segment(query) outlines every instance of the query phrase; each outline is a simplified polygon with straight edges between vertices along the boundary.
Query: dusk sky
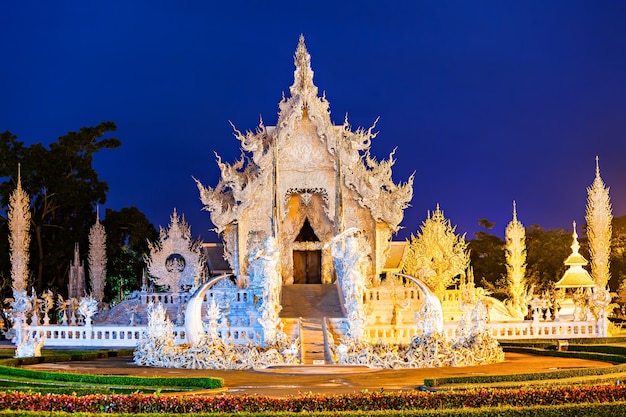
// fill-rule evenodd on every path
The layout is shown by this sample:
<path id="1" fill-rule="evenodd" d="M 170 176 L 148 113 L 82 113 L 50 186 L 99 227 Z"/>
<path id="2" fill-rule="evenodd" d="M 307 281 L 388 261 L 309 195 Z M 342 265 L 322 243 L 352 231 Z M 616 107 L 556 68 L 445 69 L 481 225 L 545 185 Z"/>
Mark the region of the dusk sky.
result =
<path id="1" fill-rule="evenodd" d="M 260 115 L 266 125 L 276 124 L 279 100 L 293 82 L 293 57 L 300 34 L 304 35 L 315 75 L 314 82 L 330 102 L 332 121 L 341 125 L 347 112 L 352 128 L 369 127 L 380 116 L 371 152 L 381 160 L 397 147 L 394 180 L 402 183 L 415 171 L 414 196 L 396 240 L 415 233 L 437 202 L 459 232 L 472 239 L 482 217 L 496 223 L 493 232 L 502 237 L 516 199 L 519 219 L 526 225 L 570 229 L 573 221 L 584 224 L 587 189 L 595 176 L 595 156 L 599 156 L 602 177 L 610 189 L 614 217 L 626 214 L 626 1 L 368 1 L 248 2 L 107 0 L 103 1 L 5 1 L 0 4 L 0 132 L 8 130 L 27 143 L 50 143 L 69 131 L 111 120 L 117 124 L 122 147 L 97 153 L 94 167 L 110 187 L 105 208 L 139 207 L 156 226 L 167 226 L 174 207 L 190 222 L 193 235 L 215 242 L 208 213 L 204 211 L 192 176 L 213 187 L 219 181 L 214 152 L 230 163 L 241 155 L 229 121 L 242 131 L 256 129 Z"/>

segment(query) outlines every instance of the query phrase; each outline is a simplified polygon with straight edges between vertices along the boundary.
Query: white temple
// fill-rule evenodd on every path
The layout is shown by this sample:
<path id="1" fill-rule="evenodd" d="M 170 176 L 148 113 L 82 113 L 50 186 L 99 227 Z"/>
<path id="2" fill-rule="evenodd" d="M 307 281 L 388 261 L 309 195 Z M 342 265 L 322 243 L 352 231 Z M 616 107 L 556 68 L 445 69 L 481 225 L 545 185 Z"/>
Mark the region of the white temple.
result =
<path id="1" fill-rule="evenodd" d="M 98 311 L 98 301 L 84 293 L 85 284 L 70 280 L 71 299 L 56 302 L 64 317 L 59 324 L 49 324 L 47 307 L 42 321 L 32 304 L 51 305 L 52 294 L 32 297 L 19 293 L 14 304 L 16 343 L 29 352 L 45 340 L 46 346 L 98 346 L 135 348 L 135 362 L 142 365 L 172 367 L 236 369 L 283 364 L 335 363 L 393 367 L 454 366 L 479 364 L 504 360 L 496 339 L 597 337 L 606 335 L 607 324 L 604 312 L 611 298 L 603 288 L 593 288 L 594 301 L 586 303 L 593 314 L 568 316 L 544 295 L 535 295 L 525 287 L 525 237 L 514 206 L 512 226 L 507 231 L 509 261 L 519 275 L 510 279 L 511 299 L 502 303 L 474 285 L 465 238 L 457 234 L 438 206 L 412 242 L 391 242 L 412 197 L 413 176 L 405 183 L 393 183 L 394 154 L 379 163 L 369 152 L 375 128 L 353 130 L 347 121 L 337 126 L 330 119 L 329 103 L 314 84 L 309 54 L 301 36 L 295 54 L 294 80 L 289 97 L 281 99 L 276 126 L 259 125 L 254 132 L 233 130 L 241 144 L 242 158 L 231 165 L 216 157 L 222 175 L 214 189 L 196 181 L 204 207 L 223 241 L 223 256 L 231 268 L 219 267 L 226 274 L 208 277 L 206 252 L 217 253 L 222 245 L 193 242 L 188 224 L 174 210 L 168 230 L 161 228 L 159 242 L 152 242 L 142 287 L 109 311 Z M 444 257 L 458 257 L 452 270 Z M 427 266 L 436 258 L 448 266 Z M 410 245 L 425 246 L 420 252 Z M 531 306 L 532 320 L 525 316 Z M 80 266 L 77 254 L 74 263 Z"/>
<path id="2" fill-rule="evenodd" d="M 377 162 L 369 153 L 371 141 L 376 135 L 371 128 L 353 131 L 346 120 L 343 125 L 336 125 L 331 121 L 328 100 L 318 95 L 318 88 L 314 85 L 309 53 L 301 36 L 295 55 L 294 83 L 290 88 L 291 97 L 281 100 L 277 126 L 265 126 L 262 122 L 255 132 L 234 132 L 241 143 L 243 158 L 231 165 L 218 159 L 222 177 L 216 188 L 206 187 L 198 182 L 201 198 L 225 244 L 226 257 L 236 275 L 247 274 L 249 256 L 256 251 L 266 237 L 273 236 L 279 244 L 283 284 L 307 284 L 332 283 L 335 279 L 330 251 L 324 244 L 337 234 L 351 227 L 361 230 L 369 247 L 368 276 L 381 274 L 389 253 L 391 236 L 397 230 L 412 196 L 412 177 L 404 184 L 395 184 L 392 179 L 393 153 L 388 160 Z"/>

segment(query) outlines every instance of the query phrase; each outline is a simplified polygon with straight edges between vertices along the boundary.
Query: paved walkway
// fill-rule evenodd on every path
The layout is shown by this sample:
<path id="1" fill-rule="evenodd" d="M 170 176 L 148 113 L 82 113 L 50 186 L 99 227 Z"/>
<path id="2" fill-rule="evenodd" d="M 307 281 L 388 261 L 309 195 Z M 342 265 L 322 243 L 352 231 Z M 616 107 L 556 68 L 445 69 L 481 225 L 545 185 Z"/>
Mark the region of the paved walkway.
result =
<path id="1" fill-rule="evenodd" d="M 172 369 L 139 367 L 133 364 L 131 358 L 111 358 L 93 361 L 52 363 L 35 364 L 27 367 L 33 369 L 111 375 L 168 376 L 212 376 L 224 378 L 226 388 L 213 394 L 286 396 L 309 392 L 324 394 L 358 393 L 363 390 L 377 391 L 382 388 L 387 391 L 408 390 L 420 389 L 425 378 L 450 376 L 527 373 L 561 369 L 608 366 L 607 363 L 580 359 L 545 357 L 514 353 L 506 353 L 505 363 L 481 366 L 394 370 L 371 369 L 366 367 L 320 366 L 280 367 L 261 370 L 231 371 Z"/>

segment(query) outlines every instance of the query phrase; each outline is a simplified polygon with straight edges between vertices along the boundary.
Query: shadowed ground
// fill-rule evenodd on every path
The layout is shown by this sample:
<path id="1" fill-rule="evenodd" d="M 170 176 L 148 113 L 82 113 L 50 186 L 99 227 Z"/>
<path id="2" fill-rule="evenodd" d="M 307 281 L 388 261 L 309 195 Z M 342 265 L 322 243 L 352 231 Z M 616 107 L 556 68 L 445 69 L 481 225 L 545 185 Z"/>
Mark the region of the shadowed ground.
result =
<path id="1" fill-rule="evenodd" d="M 321 366 L 282 367 L 261 370 L 231 371 L 172 369 L 139 367 L 133 364 L 132 359 L 122 357 L 80 362 L 46 363 L 26 366 L 32 369 L 107 375 L 172 376 L 211 376 L 224 378 L 225 389 L 212 391 L 216 394 L 286 396 L 309 392 L 324 394 L 358 393 L 363 390 L 376 391 L 382 389 L 386 391 L 409 390 L 419 389 L 425 378 L 431 378 L 451 376 L 529 373 L 561 369 L 609 366 L 605 362 L 568 358 L 560 358 L 536 356 L 514 353 L 506 353 L 506 359 L 504 363 L 483 366 L 435 368 L 402 370 L 384 370 L 361 367 Z"/>

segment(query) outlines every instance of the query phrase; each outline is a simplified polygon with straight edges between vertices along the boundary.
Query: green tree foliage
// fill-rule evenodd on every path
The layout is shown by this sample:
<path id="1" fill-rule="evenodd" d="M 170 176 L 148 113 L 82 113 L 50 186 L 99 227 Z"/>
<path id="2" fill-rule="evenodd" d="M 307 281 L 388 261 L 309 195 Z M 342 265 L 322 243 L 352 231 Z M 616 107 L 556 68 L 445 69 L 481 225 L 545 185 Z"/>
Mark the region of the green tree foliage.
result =
<path id="1" fill-rule="evenodd" d="M 480 219 L 478 223 L 486 230 L 483 230 L 475 232 L 475 239 L 469 241 L 470 258 L 475 278 L 477 284 L 485 287 L 491 291 L 493 295 L 502 298 L 507 295 L 506 283 L 504 280 L 506 273 L 505 245 L 503 240 L 499 237 L 492 234 L 491 231 L 496 223 L 490 222 L 486 219 Z"/>
<path id="2" fill-rule="evenodd" d="M 83 127 L 77 132 L 70 132 L 48 146 L 39 143 L 26 146 L 8 131 L 0 135 L 0 175 L 5 181 L 0 184 L 0 197 L 5 208 L 10 194 L 14 188 L 18 163 L 20 163 L 23 187 L 29 196 L 31 204 L 31 258 L 30 269 L 34 275 L 33 284 L 38 293 L 47 288 L 52 288 L 62 293 L 66 292 L 68 268 L 75 242 L 79 243 L 82 254 L 88 250 L 88 232 L 95 219 L 95 205 L 105 203 L 108 185 L 99 179 L 92 165 L 94 155 L 103 149 L 113 149 L 120 146 L 120 140 L 107 136 L 117 128 L 113 122 L 104 122 L 94 127 Z M 0 224 L 0 229 L 3 233 L 2 246 L 6 242 L 5 224 Z M 5 259 L 0 261 L 1 273 L 6 275 Z"/>
<path id="3" fill-rule="evenodd" d="M 613 218 L 612 231 L 611 253 L 610 264 L 610 277 L 609 285 L 612 290 L 616 290 L 621 287 L 623 287 L 625 293 L 621 302 L 626 303 L 626 216 Z"/>
<path id="4" fill-rule="evenodd" d="M 572 236 L 572 232 L 561 229 L 544 229 L 537 225 L 532 225 L 526 229 L 527 268 L 526 269 L 528 286 L 534 285 L 535 292 L 541 292 L 553 289 L 553 284 L 561 278 L 566 268 L 564 262 L 571 252 Z"/>
<path id="5" fill-rule="evenodd" d="M 107 233 L 107 253 L 108 257 L 107 270 L 108 279 L 105 288 L 105 300 L 118 300 L 130 291 L 141 287 L 141 278 L 145 267 L 144 256 L 149 254 L 148 241 L 156 241 L 159 237 L 158 232 L 141 211 L 134 207 L 130 207 L 115 211 L 107 208 L 103 225 Z"/>

